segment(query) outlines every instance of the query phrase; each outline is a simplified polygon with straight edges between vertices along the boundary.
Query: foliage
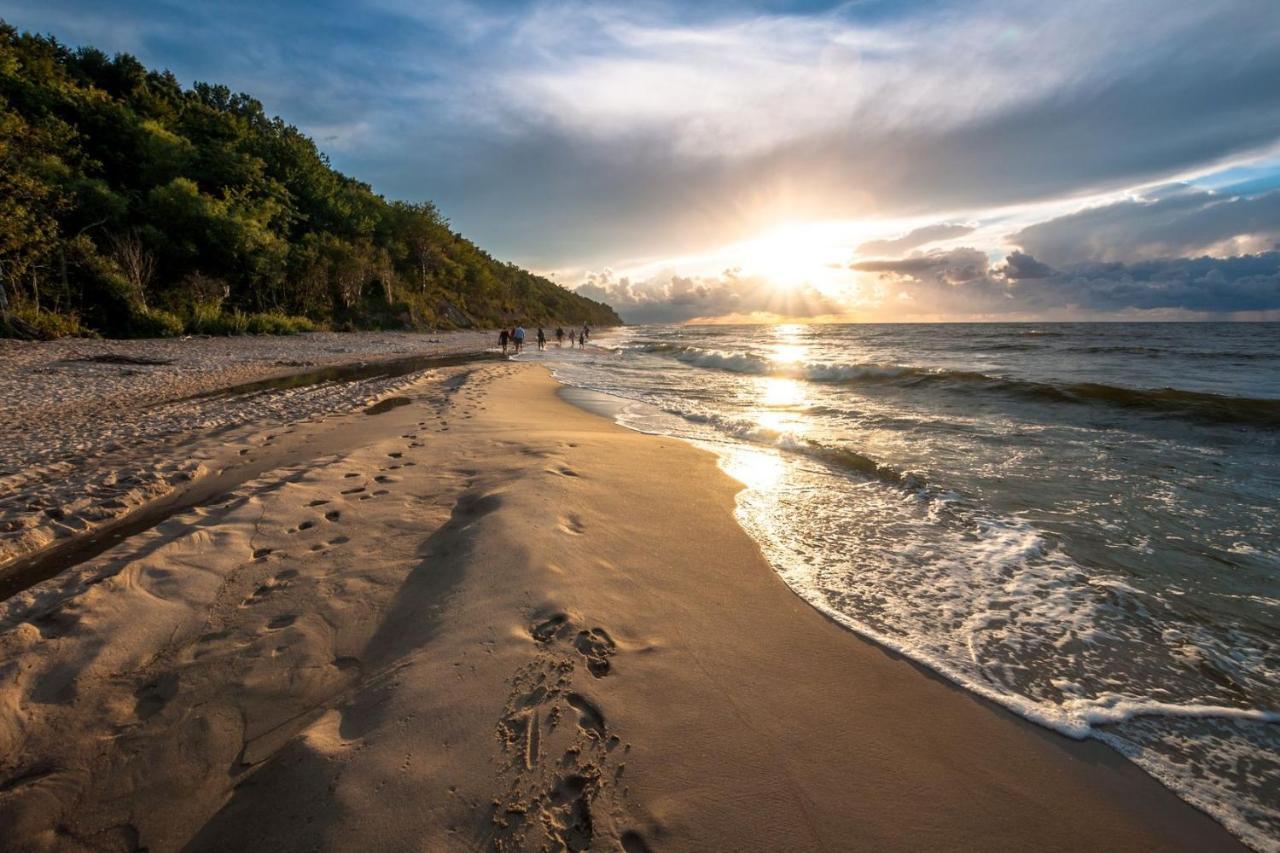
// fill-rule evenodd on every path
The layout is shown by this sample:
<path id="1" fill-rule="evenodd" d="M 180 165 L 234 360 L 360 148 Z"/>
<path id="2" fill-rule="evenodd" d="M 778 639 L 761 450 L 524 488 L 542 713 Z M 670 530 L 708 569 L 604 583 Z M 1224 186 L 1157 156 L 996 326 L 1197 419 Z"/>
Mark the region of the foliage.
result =
<path id="1" fill-rule="evenodd" d="M 34 307 L 23 305 L 5 315 L 0 315 L 0 337 L 6 336 L 47 340 L 64 337 L 91 336 L 93 333 L 81 324 L 78 316 L 71 314 L 63 314 L 40 310 Z"/>
<path id="2" fill-rule="evenodd" d="M 255 98 L 203 82 L 185 90 L 170 72 L 149 71 L 132 56 L 65 47 L 51 37 L 22 34 L 0 20 L 0 314 L 77 316 L 89 327 L 108 335 L 292 333 L 322 326 L 339 328 L 492 326 L 515 321 L 605 325 L 620 322 L 610 307 L 579 296 L 514 265 L 497 261 L 454 231 L 431 203 L 389 202 L 361 183 L 334 170 L 312 140 L 279 118 L 269 118 Z M 13 334 L 13 324 L 4 324 L 0 334 Z"/>

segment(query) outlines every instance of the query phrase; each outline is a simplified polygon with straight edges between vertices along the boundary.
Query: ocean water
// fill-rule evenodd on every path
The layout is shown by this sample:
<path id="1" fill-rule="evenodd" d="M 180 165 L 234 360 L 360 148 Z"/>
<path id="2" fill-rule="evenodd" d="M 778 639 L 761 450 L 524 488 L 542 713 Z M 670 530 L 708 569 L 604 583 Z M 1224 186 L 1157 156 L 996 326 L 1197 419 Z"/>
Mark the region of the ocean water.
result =
<path id="1" fill-rule="evenodd" d="M 1100 738 L 1258 849 L 1280 850 L 1280 324 L 948 324 L 936 325 L 640 326 L 597 333 L 591 348 L 522 355 L 548 361 L 561 382 L 624 399 L 619 421 L 635 429 L 678 436 L 717 451 L 724 469 L 745 483 L 736 512 L 781 576 L 800 596 L 847 627 L 930 667 L 964 687 L 1072 738 Z"/>

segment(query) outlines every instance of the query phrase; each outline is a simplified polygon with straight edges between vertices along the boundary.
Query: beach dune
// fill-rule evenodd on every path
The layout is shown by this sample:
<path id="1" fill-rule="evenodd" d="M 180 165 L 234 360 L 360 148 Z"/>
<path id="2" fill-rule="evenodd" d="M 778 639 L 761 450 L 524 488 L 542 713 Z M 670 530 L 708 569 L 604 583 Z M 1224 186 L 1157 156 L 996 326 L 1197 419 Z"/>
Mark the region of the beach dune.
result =
<path id="1" fill-rule="evenodd" d="M 735 484 L 708 453 L 672 439 L 633 433 L 564 402 L 544 369 L 513 362 L 440 368 L 399 392 L 405 403 L 330 419 L 348 446 L 253 479 L 218 503 L 186 511 L 0 606 L 0 846 L 10 850 L 538 850 L 1207 850 L 1239 847 L 1225 831 L 1101 744 L 1072 742 L 994 707 L 832 624 L 786 588 L 733 517 Z"/>

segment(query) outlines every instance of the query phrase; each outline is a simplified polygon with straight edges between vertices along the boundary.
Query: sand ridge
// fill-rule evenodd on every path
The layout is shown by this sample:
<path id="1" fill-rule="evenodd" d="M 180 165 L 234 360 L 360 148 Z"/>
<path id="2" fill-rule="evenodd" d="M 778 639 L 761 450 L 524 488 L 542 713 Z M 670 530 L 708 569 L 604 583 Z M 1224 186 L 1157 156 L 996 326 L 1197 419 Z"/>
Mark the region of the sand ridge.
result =
<path id="1" fill-rule="evenodd" d="M 557 400 L 551 379 L 535 366 L 503 363 L 434 371 L 400 392 L 412 402 L 372 415 L 346 415 L 351 449 L 260 476 L 219 504 L 177 516 L 83 566 L 69 597 L 25 596 L 0 610 L 0 813 L 9 850 L 432 849 L 655 849 L 1231 849 L 1227 834 L 1100 745 L 1070 743 L 982 703 L 835 627 L 788 591 L 732 517 L 733 484 L 710 455 L 672 440 L 631 433 Z"/>

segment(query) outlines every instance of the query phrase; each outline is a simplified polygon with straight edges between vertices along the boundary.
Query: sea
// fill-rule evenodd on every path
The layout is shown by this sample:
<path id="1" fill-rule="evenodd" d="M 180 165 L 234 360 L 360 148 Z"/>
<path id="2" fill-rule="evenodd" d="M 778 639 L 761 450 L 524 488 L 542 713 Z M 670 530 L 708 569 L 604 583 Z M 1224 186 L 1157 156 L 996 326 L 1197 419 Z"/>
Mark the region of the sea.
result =
<path id="1" fill-rule="evenodd" d="M 608 396 L 617 422 L 636 430 L 678 437 L 718 453 L 722 468 L 743 483 L 736 516 L 794 593 L 850 630 L 930 668 L 964 688 L 1070 738 L 1094 738 L 1109 745 L 1258 850 L 1280 850 L 1280 324 L 1088 324 L 632 326 L 595 332 L 587 349 L 529 347 L 522 359 L 546 361 L 563 384 Z"/>

